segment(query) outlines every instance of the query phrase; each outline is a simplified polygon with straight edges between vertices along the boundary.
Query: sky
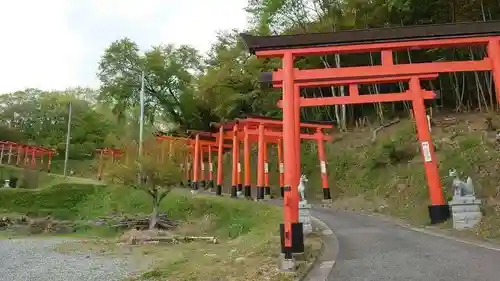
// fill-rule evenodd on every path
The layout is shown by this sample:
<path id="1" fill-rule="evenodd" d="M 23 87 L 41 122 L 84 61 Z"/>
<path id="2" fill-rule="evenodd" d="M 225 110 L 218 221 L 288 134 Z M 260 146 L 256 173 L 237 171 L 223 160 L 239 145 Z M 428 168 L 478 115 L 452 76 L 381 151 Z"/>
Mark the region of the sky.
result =
<path id="1" fill-rule="evenodd" d="M 235 28 L 242 29 L 246 27 L 247 17 L 244 8 L 248 0 L 42 0 L 17 0 L 13 1 L 0 1 L 0 94 L 30 88 L 46 90 L 64 89 L 77 86 L 86 87 L 98 87 L 99 83 L 96 77 L 98 63 L 104 50 L 111 42 L 124 37 L 132 38 L 144 52 L 152 45 L 173 43 L 177 45 L 188 44 L 204 52 L 209 50 L 210 45 L 215 39 L 217 31 Z"/>

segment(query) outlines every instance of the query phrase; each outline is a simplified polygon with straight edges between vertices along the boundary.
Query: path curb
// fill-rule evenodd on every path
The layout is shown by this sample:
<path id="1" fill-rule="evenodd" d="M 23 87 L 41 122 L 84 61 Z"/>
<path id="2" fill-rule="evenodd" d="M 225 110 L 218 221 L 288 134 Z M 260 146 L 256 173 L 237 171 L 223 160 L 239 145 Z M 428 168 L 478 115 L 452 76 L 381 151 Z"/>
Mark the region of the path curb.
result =
<path id="1" fill-rule="evenodd" d="M 304 275 L 296 279 L 296 281 L 326 281 L 336 263 L 336 259 L 338 255 L 339 249 L 339 245 L 338 240 L 335 234 L 331 228 L 323 221 L 316 217 L 312 216 L 311 219 L 314 230 L 319 228 L 320 232 L 318 233 L 320 236 L 322 241 L 322 245 L 320 253 L 316 257 L 313 262 L 305 271 Z"/>

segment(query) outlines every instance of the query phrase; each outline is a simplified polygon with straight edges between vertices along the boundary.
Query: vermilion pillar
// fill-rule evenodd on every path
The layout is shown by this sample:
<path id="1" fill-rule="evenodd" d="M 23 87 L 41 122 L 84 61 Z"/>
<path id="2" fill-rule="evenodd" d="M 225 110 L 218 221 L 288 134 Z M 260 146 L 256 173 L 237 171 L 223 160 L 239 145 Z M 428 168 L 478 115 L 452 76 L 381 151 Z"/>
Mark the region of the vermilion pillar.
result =
<path id="1" fill-rule="evenodd" d="M 316 135 L 317 137 L 317 144 L 320 168 L 321 178 L 323 193 L 323 199 L 326 200 L 331 200 L 331 195 L 330 190 L 328 184 L 327 171 L 326 164 L 326 160 L 324 144 L 324 135 L 321 129 L 317 129 Z"/>
<path id="2" fill-rule="evenodd" d="M 17 155 L 16 164 L 18 167 L 21 162 L 21 158 L 23 153 L 23 147 L 19 146 L 17 148 Z M 10 164 L 10 160 L 12 155 L 12 150 L 13 148 L 11 143 L 9 150 L 9 156 L 7 160 L 8 162 L 8 164 Z"/>
<path id="3" fill-rule="evenodd" d="M 31 165 L 34 169 L 36 166 L 36 149 L 34 148 L 32 148 L 31 155 Z"/>
<path id="4" fill-rule="evenodd" d="M 413 109 L 416 125 L 418 138 L 420 143 L 420 148 L 424 161 L 424 167 L 429 186 L 429 195 L 431 202 L 431 206 L 429 206 L 429 214 L 431 219 L 431 223 L 434 224 L 446 221 L 450 215 L 449 208 L 444 199 L 443 192 L 441 187 L 439 174 L 433 145 L 427 122 L 424 100 L 421 94 L 422 89 L 421 88 L 419 78 L 413 77 L 410 81 L 410 90 L 413 96 Z"/>
<path id="5" fill-rule="evenodd" d="M 190 147 L 189 150 L 189 152 L 186 158 L 186 162 L 187 176 L 188 187 L 192 187 L 192 182 L 193 164 L 192 164 L 194 160 L 194 147 Z"/>
<path id="6" fill-rule="evenodd" d="M 206 181 L 205 166 L 205 162 L 204 147 L 200 145 L 200 166 L 201 173 L 200 174 L 200 181 L 201 187 L 205 189 L 206 187 Z"/>
<path id="7" fill-rule="evenodd" d="M 23 155 L 22 155 L 24 158 L 24 165 L 28 165 L 29 161 L 29 147 L 23 147 L 22 150 Z"/>
<path id="8" fill-rule="evenodd" d="M 297 189 L 300 182 L 301 170 L 302 172 L 301 165 L 301 157 L 300 159 L 301 151 L 301 140 L 300 133 L 301 135 L 300 116 L 301 111 L 300 106 L 300 98 L 301 92 L 299 86 L 295 85 L 293 95 L 294 93 L 294 139 L 296 148 L 295 153 L 295 159 L 296 168 L 294 180 L 292 188 L 296 191 L 296 196 L 294 197 L 297 201 L 297 207 L 298 205 L 299 197 Z M 297 219 L 298 217 L 298 206 L 297 208 Z"/>
<path id="9" fill-rule="evenodd" d="M 99 158 L 98 173 L 97 172 L 98 176 L 98 180 L 102 180 L 103 164 L 103 151 L 101 148 Z"/>
<path id="10" fill-rule="evenodd" d="M 498 103 L 500 103 L 500 40 L 497 38 L 489 41 L 487 49 L 488 54 L 488 58 L 490 59 L 492 66 L 492 76 L 494 83 L 497 100 Z"/>
<path id="11" fill-rule="evenodd" d="M 224 140 L 224 132 L 223 127 L 222 125 L 219 129 L 218 142 L 218 146 L 217 167 L 217 184 L 216 195 L 221 196 L 222 194 L 223 174 L 223 162 L 222 164 L 223 156 L 223 152 L 224 146 L 223 148 Z"/>
<path id="12" fill-rule="evenodd" d="M 11 158 L 13 147 L 13 146 L 11 143 L 9 146 L 9 151 L 7 164 L 11 165 L 10 164 L 11 162 Z"/>
<path id="13" fill-rule="evenodd" d="M 212 192 L 214 187 L 213 172 L 213 167 L 212 150 L 212 145 L 209 145 L 208 148 L 208 154 L 209 176 L 208 188 L 210 188 Z"/>
<path id="14" fill-rule="evenodd" d="M 279 139 L 277 145 L 278 164 L 279 166 L 279 178 L 280 190 L 280 194 L 283 199 L 284 195 L 284 173 L 283 154 L 282 139 Z"/>
<path id="15" fill-rule="evenodd" d="M 195 137 L 194 151 L 193 160 L 193 178 L 192 189 L 194 190 L 198 190 L 199 188 L 199 184 L 200 164 L 200 153 L 201 155 L 200 148 L 200 139 L 198 133 Z"/>
<path id="16" fill-rule="evenodd" d="M 52 157 L 52 153 L 51 151 L 48 155 L 47 168 L 47 172 L 50 173 L 51 171 Z"/>
<path id="17" fill-rule="evenodd" d="M 237 136 L 238 130 L 238 126 L 236 123 L 233 127 L 233 137 L 232 164 L 232 180 L 231 193 L 231 197 L 237 197 L 237 193 L 238 175 L 238 164 L 239 162 L 237 150 L 238 150 L 238 141 Z"/>
<path id="18" fill-rule="evenodd" d="M 244 182 L 244 196 L 247 198 L 251 198 L 251 177 L 250 156 L 250 142 L 249 138 L 248 125 L 245 125 L 244 128 L 244 144 L 243 142 L 244 148 L 244 171 L 245 175 Z"/>
<path id="19" fill-rule="evenodd" d="M 265 159 L 264 154 L 265 139 L 264 132 L 264 126 L 263 124 L 259 124 L 258 131 L 258 153 L 257 174 L 257 199 L 260 200 L 264 199 L 264 187 L 265 183 L 264 172 Z"/>
<path id="20" fill-rule="evenodd" d="M 241 196 L 243 192 L 242 173 L 242 167 L 240 157 L 241 152 L 240 151 L 240 141 L 238 137 L 237 138 L 237 145 L 236 152 L 238 164 L 237 167 L 237 195 L 240 196 Z"/>
<path id="21" fill-rule="evenodd" d="M 269 144 L 265 142 L 264 144 L 264 148 L 263 152 L 264 156 L 264 192 L 265 190 L 264 196 L 270 198 L 271 196 L 271 190 L 269 182 L 269 163 L 268 146 Z"/>
<path id="22" fill-rule="evenodd" d="M 282 60 L 283 76 L 283 135 L 284 141 L 283 145 L 284 153 L 285 183 L 284 198 L 284 224 L 280 226 L 282 241 L 282 251 L 285 255 L 285 259 L 292 259 L 292 252 L 304 252 L 304 246 L 302 224 L 298 223 L 298 192 L 295 183 L 295 179 L 298 173 L 297 168 L 297 160 L 299 160 L 296 154 L 297 146 L 296 133 L 295 131 L 296 125 L 299 120 L 295 120 L 297 107 L 295 103 L 294 66 L 294 60 L 291 52 L 285 52 Z"/>
<path id="23" fill-rule="evenodd" d="M 5 149 L 5 144 L 3 144 L 1 145 L 0 160 L 0 164 L 3 164 L 4 153 Z"/>

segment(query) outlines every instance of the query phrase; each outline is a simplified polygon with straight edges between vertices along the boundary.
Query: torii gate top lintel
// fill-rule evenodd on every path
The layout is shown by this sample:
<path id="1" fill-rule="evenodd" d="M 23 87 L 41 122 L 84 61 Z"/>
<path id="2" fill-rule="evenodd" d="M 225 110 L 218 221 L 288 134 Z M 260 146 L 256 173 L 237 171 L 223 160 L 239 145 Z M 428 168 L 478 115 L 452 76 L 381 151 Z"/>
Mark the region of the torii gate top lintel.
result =
<path id="1" fill-rule="evenodd" d="M 280 119 L 271 117 L 254 115 L 250 115 L 244 118 L 239 118 L 232 121 L 220 123 L 213 123 L 212 126 L 216 128 L 220 128 L 222 126 L 224 130 L 232 130 L 235 125 L 243 125 L 238 127 L 239 130 L 243 130 L 244 126 L 247 125 L 251 129 L 258 128 L 259 125 L 263 125 L 267 128 L 271 128 L 282 129 L 283 125 L 283 121 Z M 308 121 L 306 122 L 301 122 L 300 124 L 301 128 L 317 129 L 321 130 L 326 129 L 332 129 L 333 125 L 329 122 L 315 121 Z"/>
<path id="2" fill-rule="evenodd" d="M 500 36 L 500 21 L 490 21 L 486 22 L 470 22 L 446 24 L 436 24 L 395 27 L 374 28 L 332 32 L 269 36 L 255 36 L 244 33 L 240 35 L 251 53 L 261 57 L 281 57 L 287 50 L 298 56 L 315 55 L 322 55 L 332 53 L 363 53 L 371 50 L 376 51 L 386 48 L 398 50 L 412 48 L 418 48 L 423 45 L 428 48 L 436 47 L 436 39 L 442 40 L 437 46 L 453 46 L 460 42 L 465 45 L 470 44 L 487 44 L 489 36 Z M 415 46 L 415 41 L 419 42 Z"/>

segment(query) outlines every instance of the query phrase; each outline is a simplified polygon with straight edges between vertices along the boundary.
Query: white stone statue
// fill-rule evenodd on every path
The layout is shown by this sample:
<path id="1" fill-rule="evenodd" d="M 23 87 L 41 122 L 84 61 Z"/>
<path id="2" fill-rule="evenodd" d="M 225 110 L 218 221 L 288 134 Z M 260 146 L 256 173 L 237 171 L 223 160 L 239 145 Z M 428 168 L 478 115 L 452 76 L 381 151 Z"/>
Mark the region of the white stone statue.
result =
<path id="1" fill-rule="evenodd" d="M 459 177 L 457 172 L 456 169 L 450 169 L 449 172 L 449 177 L 453 177 L 452 188 L 453 188 L 454 196 L 460 197 L 463 196 L 475 196 L 474 186 L 473 185 L 471 177 L 468 177 L 466 182 L 462 181 Z"/>
<path id="2" fill-rule="evenodd" d="M 303 173 L 300 178 L 300 182 L 298 186 L 298 191 L 300 195 L 300 201 L 305 201 L 305 187 L 306 189 L 305 183 L 309 181 L 308 180 L 307 178 Z"/>

